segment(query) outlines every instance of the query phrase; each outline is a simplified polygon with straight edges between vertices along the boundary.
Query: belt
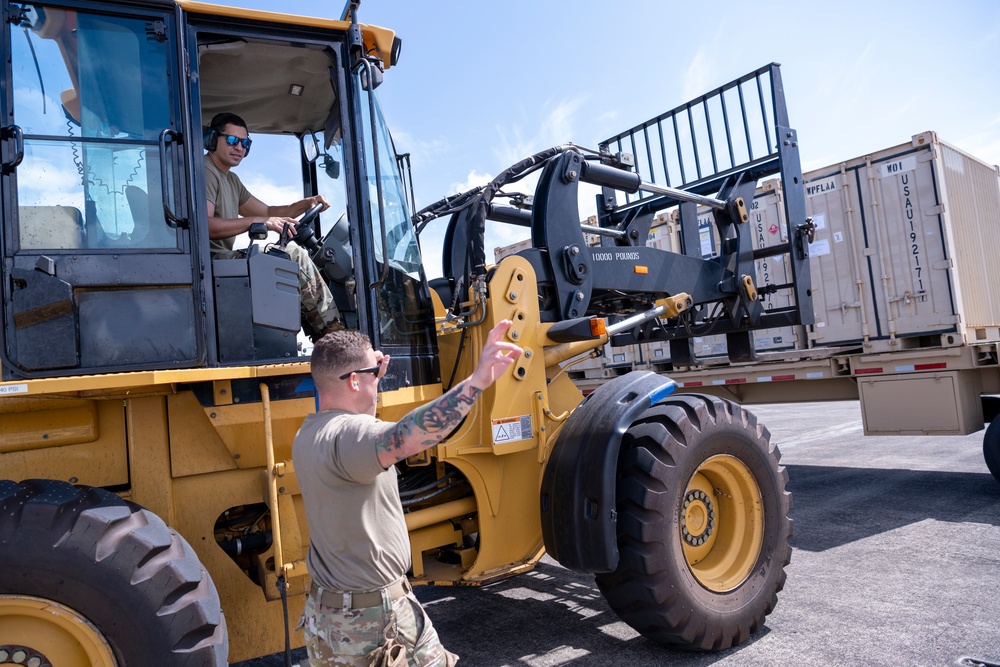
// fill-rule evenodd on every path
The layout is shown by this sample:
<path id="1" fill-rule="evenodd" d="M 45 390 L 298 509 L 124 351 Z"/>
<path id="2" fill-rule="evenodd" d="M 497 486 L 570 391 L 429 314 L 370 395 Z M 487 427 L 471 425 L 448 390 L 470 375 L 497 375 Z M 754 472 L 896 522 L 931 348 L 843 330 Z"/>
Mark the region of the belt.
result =
<path id="1" fill-rule="evenodd" d="M 394 600 L 404 596 L 412 590 L 408 580 L 404 577 L 399 580 L 381 589 L 370 592 L 343 592 L 326 589 L 313 582 L 310 587 L 310 594 L 316 597 L 324 606 L 342 609 L 361 609 L 382 606 L 383 592 L 387 592 L 390 598 Z"/>

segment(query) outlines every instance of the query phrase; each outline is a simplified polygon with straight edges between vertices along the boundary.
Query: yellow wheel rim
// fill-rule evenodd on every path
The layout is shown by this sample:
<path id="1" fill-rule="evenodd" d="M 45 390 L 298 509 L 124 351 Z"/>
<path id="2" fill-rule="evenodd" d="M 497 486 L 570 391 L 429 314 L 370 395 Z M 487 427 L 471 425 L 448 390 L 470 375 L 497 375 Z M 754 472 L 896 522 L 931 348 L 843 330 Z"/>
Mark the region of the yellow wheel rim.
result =
<path id="1" fill-rule="evenodd" d="M 702 586 L 712 591 L 723 592 L 734 590 L 747 580 L 758 560 L 763 542 L 764 522 L 762 498 L 758 484 L 745 464 L 731 455 L 717 455 L 704 461 L 689 481 L 680 510 L 680 537 L 687 563 L 692 573 Z"/>
<path id="2" fill-rule="evenodd" d="M 110 646 L 102 634 L 90 621 L 69 607 L 53 601 L 30 596 L 10 595 L 0 595 L 0 664 L 12 663 L 34 667 L 50 664 L 56 667 L 119 667 Z"/>

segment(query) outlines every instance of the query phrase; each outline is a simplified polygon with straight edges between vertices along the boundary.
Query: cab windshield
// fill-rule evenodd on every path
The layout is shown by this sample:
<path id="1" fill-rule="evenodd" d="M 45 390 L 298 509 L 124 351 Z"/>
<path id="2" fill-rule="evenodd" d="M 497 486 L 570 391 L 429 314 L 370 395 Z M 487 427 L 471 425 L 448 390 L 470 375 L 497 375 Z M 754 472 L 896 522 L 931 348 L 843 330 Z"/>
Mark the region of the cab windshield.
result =
<path id="1" fill-rule="evenodd" d="M 358 89 L 363 92 L 362 113 L 369 207 L 372 224 L 368 231 L 376 265 L 375 278 L 373 285 L 378 325 L 382 345 L 432 345 L 430 335 L 433 331 L 433 311 L 423 272 L 420 250 L 408 207 L 392 141 L 377 95 L 367 91 L 363 74 L 357 74 Z M 369 110 L 369 101 L 374 106 L 374 128 Z M 380 221 L 383 217 L 385 234 L 384 243 Z"/>

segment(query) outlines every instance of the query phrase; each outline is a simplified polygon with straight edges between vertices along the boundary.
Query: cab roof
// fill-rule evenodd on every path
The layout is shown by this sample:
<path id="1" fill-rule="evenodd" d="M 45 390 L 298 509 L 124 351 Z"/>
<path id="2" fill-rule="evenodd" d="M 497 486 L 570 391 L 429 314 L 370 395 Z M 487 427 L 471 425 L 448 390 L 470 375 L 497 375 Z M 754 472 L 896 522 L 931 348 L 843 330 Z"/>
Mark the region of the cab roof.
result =
<path id="1" fill-rule="evenodd" d="M 299 16 L 291 14 L 218 5 L 190 0 L 165 0 L 151 2 L 147 0 L 143 4 L 150 4 L 170 6 L 179 6 L 187 13 L 238 18 L 263 22 L 320 28 L 329 30 L 346 31 L 350 26 L 350 21 L 313 17 Z M 395 32 L 389 29 L 371 25 L 361 24 L 365 52 L 376 55 L 382 60 L 387 70 L 391 65 L 391 55 Z"/>

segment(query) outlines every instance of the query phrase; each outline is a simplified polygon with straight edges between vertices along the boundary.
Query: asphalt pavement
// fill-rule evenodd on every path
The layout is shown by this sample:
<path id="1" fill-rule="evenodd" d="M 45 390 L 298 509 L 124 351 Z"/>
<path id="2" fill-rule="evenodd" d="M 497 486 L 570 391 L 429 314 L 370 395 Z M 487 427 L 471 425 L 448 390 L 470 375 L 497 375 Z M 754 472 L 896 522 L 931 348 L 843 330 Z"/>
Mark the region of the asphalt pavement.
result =
<path id="1" fill-rule="evenodd" d="M 446 646 L 468 667 L 707 666 L 860 665 L 993 667 L 1000 664 L 1000 484 L 989 473 L 982 458 L 982 431 L 966 436 L 863 436 L 858 402 L 750 406 L 779 445 L 793 495 L 793 552 L 786 585 L 763 629 L 740 647 L 713 654 L 694 653 L 654 644 L 620 621 L 605 603 L 591 577 L 570 572 L 546 557 L 532 572 L 484 588 L 417 588 Z M 240 663 L 238 667 L 282 667 L 281 655 Z M 306 667 L 305 654 L 295 650 L 294 661 Z"/>

